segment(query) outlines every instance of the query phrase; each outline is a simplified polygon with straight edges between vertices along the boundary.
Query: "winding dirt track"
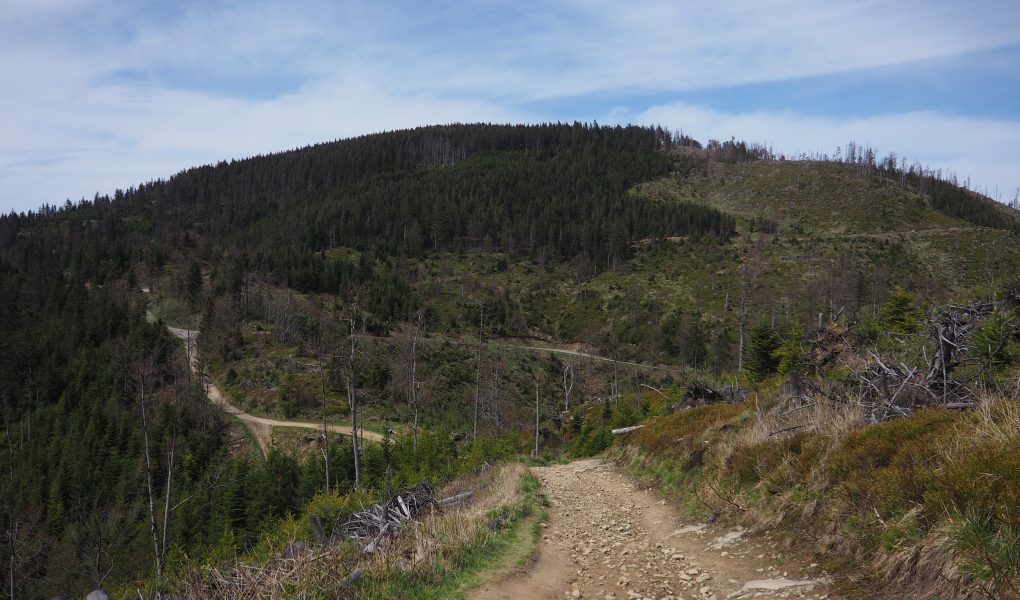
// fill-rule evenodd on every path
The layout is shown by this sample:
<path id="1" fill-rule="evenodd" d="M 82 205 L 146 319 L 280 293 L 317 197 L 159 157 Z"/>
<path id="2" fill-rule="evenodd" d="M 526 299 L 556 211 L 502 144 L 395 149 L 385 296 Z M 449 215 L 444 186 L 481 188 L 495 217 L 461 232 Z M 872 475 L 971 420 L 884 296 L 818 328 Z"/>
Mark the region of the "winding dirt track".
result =
<path id="1" fill-rule="evenodd" d="M 229 400 L 213 382 L 205 380 L 203 386 L 211 403 L 243 422 L 256 438 L 262 452 L 266 454 L 272 443 L 272 427 L 289 427 L 318 430 L 322 430 L 322 424 L 305 421 L 280 420 L 252 415 L 232 404 Z M 167 326 L 168 332 L 185 342 L 189 358 L 189 364 L 193 373 L 200 376 L 197 342 L 199 331 Z M 350 435 L 353 429 L 349 426 L 329 424 L 329 431 Z M 383 435 L 363 429 L 362 434 L 364 439 L 379 442 L 383 441 Z"/>
<path id="2" fill-rule="evenodd" d="M 471 600 L 550 599 L 596 598 L 600 600 L 647 599 L 688 599 L 709 600 L 725 598 L 838 598 L 816 565 L 807 566 L 785 555 L 781 545 L 766 535 L 751 535 L 739 528 L 685 523 L 676 510 L 654 495 L 646 491 L 612 465 L 593 458 L 568 464 L 533 469 L 550 501 L 550 519 L 539 544 L 538 556 L 528 571 L 475 589 Z"/>

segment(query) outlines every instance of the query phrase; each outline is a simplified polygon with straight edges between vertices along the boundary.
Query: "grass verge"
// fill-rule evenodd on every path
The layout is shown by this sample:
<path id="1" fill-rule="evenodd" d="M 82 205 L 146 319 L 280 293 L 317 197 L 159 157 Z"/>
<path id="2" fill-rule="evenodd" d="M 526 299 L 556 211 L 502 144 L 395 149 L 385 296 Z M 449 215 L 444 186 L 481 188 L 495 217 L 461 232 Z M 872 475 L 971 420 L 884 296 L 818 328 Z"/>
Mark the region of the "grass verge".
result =
<path id="1" fill-rule="evenodd" d="M 430 599 L 462 598 L 485 581 L 502 578 L 527 567 L 535 557 L 541 524 L 548 516 L 543 506 L 544 500 L 538 493 L 539 483 L 529 471 L 520 476 L 519 489 L 520 497 L 510 505 L 487 511 L 485 523 L 476 523 L 474 533 L 464 544 L 454 548 L 446 560 L 437 562 L 428 572 L 390 572 L 388 576 L 366 581 L 359 592 L 359 597 L 378 599 L 413 598 Z M 494 530 L 487 525 L 497 520 L 502 524 Z"/>
<path id="2" fill-rule="evenodd" d="M 902 597 L 1004 598 L 1020 597 L 1020 422 L 1020 405 L 1013 398 L 989 398 L 981 402 L 976 411 L 918 410 L 909 417 L 873 424 L 820 403 L 811 410 L 800 410 L 800 427 L 780 436 L 765 405 L 707 405 L 650 421 L 644 428 L 628 436 L 623 447 L 614 447 L 610 453 L 635 475 L 649 481 L 677 500 L 692 516 L 703 517 L 718 508 L 724 518 L 782 533 L 818 554 L 820 562 L 873 572 Z"/>
<path id="3" fill-rule="evenodd" d="M 182 596 L 256 599 L 295 598 L 365 598 L 369 599 L 424 598 L 459 598 L 487 579 L 506 575 L 527 565 L 533 559 L 541 524 L 547 517 L 537 479 L 519 462 L 487 467 L 472 476 L 453 481 L 437 493 L 441 498 L 472 490 L 471 500 L 432 512 L 404 525 L 398 536 L 387 539 L 376 552 L 366 555 L 360 552 L 364 543 L 349 542 L 294 551 L 298 544 L 305 549 L 307 540 L 314 539 L 309 523 L 309 515 L 315 514 L 328 532 L 333 531 L 344 540 L 339 527 L 350 513 L 371 500 L 364 495 L 319 494 L 308 504 L 303 515 L 286 518 L 264 534 L 258 544 L 243 555 L 229 555 L 204 564 L 188 563 L 171 577 L 170 587 Z M 352 585 L 345 581 L 356 570 L 362 576 Z"/>

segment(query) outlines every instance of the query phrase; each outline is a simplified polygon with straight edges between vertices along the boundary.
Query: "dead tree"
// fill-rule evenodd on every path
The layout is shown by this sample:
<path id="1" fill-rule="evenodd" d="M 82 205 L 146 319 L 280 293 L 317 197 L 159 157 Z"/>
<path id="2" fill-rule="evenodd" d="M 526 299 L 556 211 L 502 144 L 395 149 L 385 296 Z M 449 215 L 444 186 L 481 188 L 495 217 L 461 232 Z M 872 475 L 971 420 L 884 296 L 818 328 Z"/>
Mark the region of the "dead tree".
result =
<path id="1" fill-rule="evenodd" d="M 902 363 L 898 365 L 884 359 L 875 352 L 871 352 L 872 364 L 857 375 L 861 383 L 859 395 L 870 420 L 877 421 L 908 415 L 918 406 L 940 405 L 947 408 L 960 409 L 975 406 L 975 396 L 967 379 L 959 380 L 952 376 L 958 367 L 976 362 L 970 353 L 970 337 L 979 323 L 994 311 L 994 303 L 980 302 L 969 305 L 951 305 L 931 310 L 927 318 L 927 328 L 934 341 L 934 350 L 926 365 L 912 368 Z"/>
<path id="2" fill-rule="evenodd" d="M 150 532 L 152 537 L 157 578 L 162 579 L 164 562 L 160 544 L 160 537 L 157 522 L 155 503 L 154 477 L 149 435 L 149 423 L 146 399 L 146 389 L 155 378 L 155 364 L 151 358 L 145 358 L 136 368 L 136 378 L 138 386 L 139 400 L 143 438 L 148 506 L 150 521 Z"/>
<path id="3" fill-rule="evenodd" d="M 171 505 L 173 482 L 173 474 L 176 456 L 176 444 L 178 436 L 178 426 L 181 420 L 182 411 L 180 382 L 178 377 L 178 373 L 175 368 L 173 392 L 174 411 L 169 444 L 167 451 L 167 468 L 164 498 L 163 519 L 161 538 L 161 561 L 165 566 L 168 543 L 169 520 L 173 509 Z"/>
<path id="4" fill-rule="evenodd" d="M 935 341 L 935 350 L 929 362 L 926 380 L 933 386 L 941 385 L 943 403 L 947 402 L 952 383 L 949 377 L 953 370 L 968 358 L 967 340 L 976 326 L 986 317 L 992 313 L 994 306 L 991 302 L 982 302 L 969 305 L 951 305 L 931 311 L 928 318 L 928 328 Z"/>
<path id="5" fill-rule="evenodd" d="M 331 489 L 330 472 L 329 439 L 328 420 L 327 421 L 328 411 L 327 374 L 323 359 L 324 349 L 320 348 L 316 355 L 317 365 L 320 378 L 321 389 L 322 409 L 323 445 L 321 451 L 324 459 L 325 473 L 325 488 L 327 492 Z"/>
<path id="6" fill-rule="evenodd" d="M 569 363 L 564 366 L 563 373 L 564 406 L 564 412 L 569 410 L 571 394 L 575 383 L 575 375 L 573 363 Z"/>
<path id="7" fill-rule="evenodd" d="M 619 410 L 620 406 L 620 396 L 618 376 L 618 361 L 616 358 L 616 354 L 614 351 L 613 366 L 613 373 L 612 396 L 615 400 L 615 406 L 614 410 Z"/>
<path id="8" fill-rule="evenodd" d="M 153 451 L 149 433 L 151 426 L 147 393 L 151 395 L 157 384 L 159 373 L 155 359 L 147 356 L 135 366 L 135 377 L 138 388 L 144 451 L 150 530 L 152 537 L 157 579 L 161 579 L 165 568 L 167 551 L 169 544 L 169 524 L 172 513 L 184 502 L 173 504 L 173 477 L 176 460 L 176 446 L 181 418 L 183 411 L 182 394 L 191 392 L 190 385 L 183 391 L 179 368 L 174 364 L 172 393 L 173 401 L 173 413 L 169 438 L 166 449 L 166 476 L 163 493 L 161 519 L 157 518 L 155 481 L 154 477 L 155 467 L 152 455 Z"/>
<path id="9" fill-rule="evenodd" d="M 31 508 L 20 514 L 10 513 L 3 533 L 5 545 L 9 554 L 8 581 L 10 598 L 16 598 L 18 590 L 32 579 L 37 577 L 43 570 L 49 549 L 53 541 L 46 533 L 45 523 L 40 509 Z"/>
<path id="10" fill-rule="evenodd" d="M 351 417 L 352 439 L 355 481 L 354 485 L 356 489 L 360 484 L 360 446 L 358 436 L 358 408 L 356 396 L 356 363 L 357 351 L 356 318 L 352 312 L 348 320 L 350 329 L 350 352 L 347 358 L 346 371 L 346 387 Z"/>
<path id="11" fill-rule="evenodd" d="M 478 421 L 480 400 L 481 396 L 481 368 L 483 348 L 484 314 L 484 303 L 479 301 L 479 314 L 480 318 L 476 369 L 476 386 L 473 413 L 472 442 L 477 441 Z"/>
<path id="12" fill-rule="evenodd" d="M 411 333 L 409 364 L 409 393 L 408 398 L 413 410 L 412 438 L 414 450 L 417 448 L 419 419 L 420 410 L 419 401 L 419 394 L 417 376 L 417 348 L 419 339 L 424 332 L 423 315 L 420 310 L 416 315 L 415 323 Z"/>
<path id="13" fill-rule="evenodd" d="M 539 380 L 536 374 L 535 381 L 535 443 L 533 453 L 533 457 L 538 457 L 539 451 L 540 427 L 540 416 L 539 393 Z"/>

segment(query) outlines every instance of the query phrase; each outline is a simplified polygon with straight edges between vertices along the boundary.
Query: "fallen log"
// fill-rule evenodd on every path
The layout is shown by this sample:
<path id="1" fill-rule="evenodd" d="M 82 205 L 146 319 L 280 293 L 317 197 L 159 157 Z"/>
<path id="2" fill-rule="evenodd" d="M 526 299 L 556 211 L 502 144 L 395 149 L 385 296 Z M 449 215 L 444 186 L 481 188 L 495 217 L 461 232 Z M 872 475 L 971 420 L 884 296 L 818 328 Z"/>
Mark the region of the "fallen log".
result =
<path id="1" fill-rule="evenodd" d="M 975 408 L 977 405 L 973 402 L 950 402 L 945 405 L 945 408 L 953 410 L 963 410 Z"/>
<path id="2" fill-rule="evenodd" d="M 624 435 L 631 432 L 644 427 L 644 425 L 636 425 L 634 426 L 625 427 L 623 428 L 613 429 L 611 433 L 615 436 L 620 435 Z"/>
<path id="3" fill-rule="evenodd" d="M 460 494 L 439 500 L 435 502 L 435 505 L 440 506 L 445 506 L 457 503 L 461 501 L 465 500 L 469 498 L 473 495 L 473 490 L 469 490 Z"/>

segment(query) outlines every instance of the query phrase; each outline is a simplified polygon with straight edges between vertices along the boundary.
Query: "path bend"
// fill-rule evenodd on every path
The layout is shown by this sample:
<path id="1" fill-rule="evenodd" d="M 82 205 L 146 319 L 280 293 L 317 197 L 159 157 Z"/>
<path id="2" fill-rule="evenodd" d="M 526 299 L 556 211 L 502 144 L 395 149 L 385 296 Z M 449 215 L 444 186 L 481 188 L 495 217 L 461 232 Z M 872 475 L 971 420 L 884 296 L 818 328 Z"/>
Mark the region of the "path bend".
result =
<path id="1" fill-rule="evenodd" d="M 214 405 L 241 421 L 252 433 L 264 455 L 272 443 L 272 427 L 289 427 L 316 430 L 322 430 L 322 424 L 306 421 L 283 420 L 252 415 L 233 404 L 214 382 L 204 378 L 202 382 L 208 399 Z M 200 331 L 167 326 L 168 331 L 175 337 L 185 342 L 188 354 L 190 370 L 201 378 L 197 346 L 197 338 Z M 329 424 L 328 427 L 331 432 L 352 435 L 353 430 L 350 426 Z M 368 430 L 362 430 L 362 438 L 382 443 L 384 436 Z"/>

